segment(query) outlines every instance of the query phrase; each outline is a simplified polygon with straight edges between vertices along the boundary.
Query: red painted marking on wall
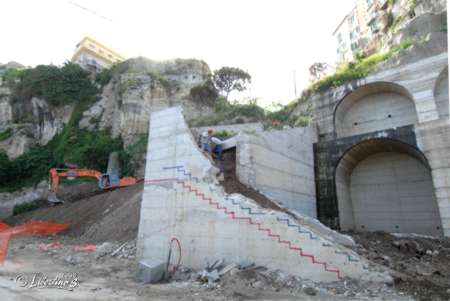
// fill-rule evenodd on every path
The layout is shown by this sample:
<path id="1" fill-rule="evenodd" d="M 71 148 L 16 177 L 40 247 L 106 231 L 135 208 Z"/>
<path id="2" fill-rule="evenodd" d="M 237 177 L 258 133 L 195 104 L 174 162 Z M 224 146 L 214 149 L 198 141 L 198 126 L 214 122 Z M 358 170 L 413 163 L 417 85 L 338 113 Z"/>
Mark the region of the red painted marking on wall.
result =
<path id="1" fill-rule="evenodd" d="M 145 184 L 158 183 L 163 182 L 176 181 L 180 180 L 177 178 L 164 178 L 160 179 L 156 179 L 146 180 L 144 182 Z"/>
<path id="2" fill-rule="evenodd" d="M 178 259 L 176 264 L 173 268 L 171 272 L 173 273 L 177 271 L 180 265 L 181 261 L 181 244 L 179 240 L 177 238 L 173 237 L 170 242 L 170 247 L 171 247 L 173 242 L 175 242 L 177 244 L 178 250 Z"/>
<path id="3" fill-rule="evenodd" d="M 276 238 L 278 243 L 282 244 L 286 244 L 290 250 L 298 251 L 300 256 L 310 258 L 313 264 L 321 264 L 326 272 L 336 273 L 338 279 L 342 279 L 339 269 L 332 269 L 328 268 L 327 263 L 316 260 L 314 255 L 310 254 L 304 253 L 302 249 L 299 247 L 292 246 L 292 241 L 282 240 L 281 239 L 280 235 L 272 233 L 271 228 L 263 228 L 259 222 L 253 221 L 250 217 L 246 217 L 236 216 L 234 211 L 228 211 L 227 207 L 221 206 L 218 202 L 214 202 L 210 197 L 206 197 L 203 193 L 198 190 L 190 185 L 185 183 L 184 181 L 180 181 L 182 187 L 190 192 L 194 192 L 197 197 L 201 197 L 202 200 L 207 201 L 211 206 L 215 206 L 217 210 L 222 210 L 226 214 L 230 216 L 234 220 L 240 220 L 247 221 L 249 225 L 256 225 L 258 230 L 261 231 L 266 232 L 269 237 Z"/>

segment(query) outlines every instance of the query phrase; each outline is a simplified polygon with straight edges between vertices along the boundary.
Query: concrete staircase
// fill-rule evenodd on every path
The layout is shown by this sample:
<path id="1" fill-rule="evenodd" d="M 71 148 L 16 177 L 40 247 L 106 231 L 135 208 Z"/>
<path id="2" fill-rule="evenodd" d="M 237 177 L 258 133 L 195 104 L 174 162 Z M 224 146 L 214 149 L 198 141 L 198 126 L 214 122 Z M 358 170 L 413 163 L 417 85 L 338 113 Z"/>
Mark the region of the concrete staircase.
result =
<path id="1" fill-rule="evenodd" d="M 347 277 L 357 279 L 376 281 L 388 280 L 385 275 L 369 270 L 367 261 L 352 251 L 309 227 L 307 221 L 301 224 L 287 214 L 262 208 L 252 200 L 238 194 L 226 194 L 215 178 L 215 169 L 198 149 L 183 119 L 179 109 L 170 109 L 152 114 L 146 174 L 146 184 L 144 190 L 138 239 L 138 255 L 139 259 L 166 260 L 173 238 L 180 242 L 179 252 L 181 265 L 201 269 L 210 263 L 222 258 L 226 263 L 237 262 L 250 262 L 319 282 L 339 281 Z"/>

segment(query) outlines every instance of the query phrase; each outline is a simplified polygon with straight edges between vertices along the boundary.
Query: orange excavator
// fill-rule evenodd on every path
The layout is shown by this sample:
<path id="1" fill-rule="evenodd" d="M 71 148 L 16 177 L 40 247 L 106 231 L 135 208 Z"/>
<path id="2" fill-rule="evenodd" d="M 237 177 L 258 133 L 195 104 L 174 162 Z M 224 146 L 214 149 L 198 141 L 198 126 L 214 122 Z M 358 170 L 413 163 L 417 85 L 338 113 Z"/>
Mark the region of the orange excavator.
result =
<path id="1" fill-rule="evenodd" d="M 99 188 L 104 190 L 108 190 L 135 185 L 137 183 L 137 179 L 133 177 L 125 177 L 121 179 L 116 175 L 106 173 L 104 174 L 96 170 L 76 168 L 62 169 L 53 168 L 49 170 L 49 188 L 48 201 L 54 203 L 62 203 L 62 201 L 57 198 L 56 193 L 58 192 L 59 188 L 60 177 L 65 177 L 69 179 L 80 177 L 92 177 L 97 179 Z"/>

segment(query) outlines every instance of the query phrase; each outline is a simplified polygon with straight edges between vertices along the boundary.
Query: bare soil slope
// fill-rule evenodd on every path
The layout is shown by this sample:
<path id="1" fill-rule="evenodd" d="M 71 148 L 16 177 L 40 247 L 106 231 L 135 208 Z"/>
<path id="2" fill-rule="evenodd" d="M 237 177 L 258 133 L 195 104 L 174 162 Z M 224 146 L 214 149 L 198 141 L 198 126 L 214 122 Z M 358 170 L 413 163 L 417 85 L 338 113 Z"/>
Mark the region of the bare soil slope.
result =
<path id="1" fill-rule="evenodd" d="M 437 239 L 418 237 L 404 237 L 400 238 L 389 234 L 376 232 L 377 233 L 351 233 L 357 243 L 356 251 L 370 260 L 391 269 L 395 280 L 394 288 L 420 300 L 450 300 L 450 239 Z M 12 225 L 20 224 L 32 220 L 41 220 L 59 223 L 71 223 L 71 228 L 64 233 L 72 244 L 87 243 L 93 243 L 97 244 L 108 241 L 124 242 L 136 239 L 139 222 L 140 208 L 143 189 L 143 182 L 135 186 L 99 194 L 85 197 L 87 191 L 79 190 L 80 194 L 77 201 L 68 201 L 62 205 L 51 207 L 46 207 L 10 218 L 6 222 Z M 223 184 L 227 193 L 240 193 L 254 200 L 262 206 L 275 210 L 285 211 L 260 193 L 244 185 L 237 180 L 235 173 L 235 152 L 229 151 L 224 154 L 225 159 L 223 163 L 225 178 Z"/>
<path id="2" fill-rule="evenodd" d="M 52 207 L 45 207 L 10 218 L 6 222 L 11 225 L 21 224 L 31 220 L 40 220 L 58 223 L 69 223 L 71 226 L 64 234 L 84 242 L 96 243 L 106 241 L 128 241 L 136 238 L 139 222 L 141 200 L 143 188 L 143 182 L 132 187 L 128 187 L 94 195 L 71 202 L 67 201 L 63 204 Z"/>

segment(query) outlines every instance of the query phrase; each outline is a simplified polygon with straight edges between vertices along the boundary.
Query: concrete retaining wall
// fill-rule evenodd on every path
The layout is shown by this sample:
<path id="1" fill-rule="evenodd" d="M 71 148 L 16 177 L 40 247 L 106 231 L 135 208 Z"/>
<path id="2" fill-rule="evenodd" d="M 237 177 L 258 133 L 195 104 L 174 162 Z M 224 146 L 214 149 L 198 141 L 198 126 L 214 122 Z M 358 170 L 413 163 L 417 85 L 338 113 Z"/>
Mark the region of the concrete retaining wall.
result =
<path id="1" fill-rule="evenodd" d="M 448 139 L 450 131 L 449 119 L 448 78 L 448 55 L 446 51 L 439 54 L 422 58 L 416 57 L 410 62 L 386 65 L 368 76 L 311 96 L 309 101 L 313 108 L 315 117 L 314 122 L 318 129 L 319 141 L 315 146 L 316 153 L 315 158 L 316 171 L 318 216 L 321 221 L 334 228 L 339 228 L 340 224 L 339 218 L 352 221 L 354 213 L 343 209 L 339 201 L 344 203 L 353 198 L 350 184 L 337 168 L 341 157 L 360 143 L 370 139 L 375 139 L 369 149 L 377 145 L 376 139 L 385 138 L 407 143 L 418 152 L 423 154 L 425 167 L 430 165 L 434 194 L 423 199 L 431 200 L 436 199 L 440 217 L 433 216 L 429 219 L 441 219 L 442 229 L 439 225 L 440 221 L 433 222 L 433 232 L 450 236 L 450 195 L 447 190 L 450 185 L 448 177 L 450 165 L 447 154 L 450 150 Z M 372 195 L 371 199 L 377 199 L 378 185 L 367 185 L 364 194 Z M 379 223 L 377 230 L 385 230 L 386 223 Z M 402 231 L 409 232 L 418 230 L 408 226 Z M 400 227 L 400 214 L 393 222 Z M 388 149 L 379 149 L 379 152 L 392 151 Z M 343 223 L 344 229 L 352 225 Z M 300 105 L 295 111 L 301 110 Z"/>
<path id="2" fill-rule="evenodd" d="M 286 207 L 297 211 L 308 216 L 316 217 L 316 199 L 315 194 L 313 144 L 316 140 L 316 134 L 313 128 L 293 128 L 293 129 L 262 132 L 254 134 L 243 134 L 238 137 L 236 164 L 236 172 L 239 179 L 242 183 L 257 190 L 269 198 Z"/>
<path id="3" fill-rule="evenodd" d="M 445 236 L 450 237 L 450 125 L 448 120 L 426 124 L 422 124 L 416 128 L 417 142 L 427 159 L 430 166 L 437 204 L 439 209 L 443 232 Z"/>
<path id="4" fill-rule="evenodd" d="M 170 108 L 151 115 L 145 182 L 138 237 L 138 259 L 165 262 L 171 249 L 173 263 L 180 259 L 181 265 L 193 268 L 202 268 L 218 259 L 223 259 L 226 263 L 248 261 L 305 278 L 324 282 L 337 281 L 347 277 L 363 280 L 385 281 L 389 278 L 376 272 L 369 271 L 366 260 L 339 244 L 334 240 L 324 238 L 309 227 L 306 218 L 301 224 L 286 214 L 261 209 L 254 201 L 237 194 L 227 195 L 217 183 L 215 175 L 218 171 L 204 155 L 200 152 L 183 119 L 180 108 Z"/>
<path id="5" fill-rule="evenodd" d="M 13 216 L 14 207 L 21 204 L 30 203 L 37 200 L 47 198 L 48 190 L 48 185 L 46 182 L 42 182 L 35 187 L 31 187 L 22 189 L 22 190 L 10 193 L 0 193 L 0 220 Z"/>
<path id="6" fill-rule="evenodd" d="M 438 208 L 434 194 L 430 171 L 423 163 L 408 154 L 393 152 L 383 152 L 369 156 L 358 164 L 353 170 L 350 177 L 350 190 L 355 224 L 353 229 L 372 231 L 382 230 L 388 232 L 414 233 L 437 236 L 442 236 L 442 231 Z M 343 224 L 345 220 L 341 215 L 341 228 L 345 229 Z"/>

